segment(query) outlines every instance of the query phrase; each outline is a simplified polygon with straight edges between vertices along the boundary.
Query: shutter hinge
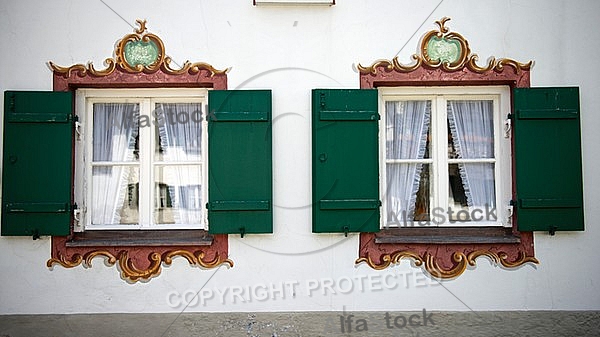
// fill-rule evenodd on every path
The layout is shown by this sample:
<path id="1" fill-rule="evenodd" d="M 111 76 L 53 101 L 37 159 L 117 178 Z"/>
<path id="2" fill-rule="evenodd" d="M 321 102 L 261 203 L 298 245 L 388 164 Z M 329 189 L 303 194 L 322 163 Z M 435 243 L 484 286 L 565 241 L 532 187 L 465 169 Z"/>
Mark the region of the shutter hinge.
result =
<path id="1" fill-rule="evenodd" d="M 554 226 L 550 226 L 549 229 L 549 234 L 550 236 L 554 236 L 558 227 L 553 225 Z"/>
<path id="2" fill-rule="evenodd" d="M 348 226 L 344 226 L 343 228 L 344 236 L 347 237 L 348 237 L 349 229 L 349 227 Z"/>
<path id="3" fill-rule="evenodd" d="M 35 240 L 39 239 L 40 237 L 39 231 L 37 228 L 32 230 L 32 239 Z"/>
<path id="4" fill-rule="evenodd" d="M 325 94 L 326 93 L 321 93 L 320 96 L 320 106 L 321 108 L 325 108 L 326 99 Z"/>
<path id="5" fill-rule="evenodd" d="M 246 232 L 246 231 L 245 227 L 240 227 L 239 229 L 241 236 L 241 238 L 244 238 L 244 236 Z"/>
<path id="6" fill-rule="evenodd" d="M 11 112 L 15 112 L 15 94 L 13 93 L 10 94 L 9 103 L 9 109 Z"/>

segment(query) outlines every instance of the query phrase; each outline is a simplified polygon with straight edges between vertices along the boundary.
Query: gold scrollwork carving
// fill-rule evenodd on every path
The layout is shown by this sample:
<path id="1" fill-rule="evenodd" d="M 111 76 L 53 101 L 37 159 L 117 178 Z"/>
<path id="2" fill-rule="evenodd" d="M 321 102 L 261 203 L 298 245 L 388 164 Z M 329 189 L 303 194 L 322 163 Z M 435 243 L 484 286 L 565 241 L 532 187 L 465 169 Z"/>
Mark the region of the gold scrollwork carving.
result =
<path id="1" fill-rule="evenodd" d="M 151 33 L 144 33 L 146 30 L 146 20 L 139 20 L 135 20 L 141 28 L 135 30 L 135 34 L 129 34 L 120 40 L 115 49 L 116 61 L 118 66 L 128 72 L 133 73 L 145 72 L 150 73 L 156 72 L 162 65 L 165 59 L 165 48 L 161 39 L 157 36 Z M 157 55 L 152 63 L 146 65 L 140 64 L 130 64 L 126 56 L 126 46 L 130 43 L 137 43 L 140 42 L 146 44 L 154 43 Z"/>
<path id="2" fill-rule="evenodd" d="M 135 34 L 129 34 L 125 36 L 117 42 L 114 52 L 114 58 L 107 58 L 104 62 L 106 69 L 97 70 L 90 61 L 87 65 L 77 64 L 67 67 L 60 66 L 51 61 L 47 63 L 54 72 L 68 79 L 73 74 L 82 77 L 89 76 L 102 77 L 110 75 L 117 69 L 129 73 L 138 73 L 142 72 L 150 74 L 156 72 L 161 69 L 166 73 L 170 75 L 180 75 L 186 73 L 193 75 L 198 73 L 202 70 L 210 71 L 211 76 L 219 75 L 225 73 L 230 69 L 220 70 L 215 69 L 212 65 L 202 62 L 192 63 L 186 60 L 179 70 L 171 67 L 172 59 L 166 55 L 164 45 L 161 39 L 157 36 L 151 33 L 147 33 L 146 20 L 137 20 L 136 22 L 140 28 L 134 29 Z M 135 44 L 135 43 L 152 44 L 156 54 L 154 61 L 148 64 L 130 64 L 126 57 L 126 45 L 130 43 Z"/>
<path id="3" fill-rule="evenodd" d="M 183 66 L 179 69 L 173 69 L 170 65 L 172 61 L 170 57 L 166 57 L 163 63 L 163 69 L 167 74 L 174 75 L 179 75 L 187 72 L 190 74 L 197 74 L 202 70 L 206 70 L 210 72 L 212 76 L 217 75 L 224 74 L 229 71 L 229 68 L 222 70 L 218 70 L 208 63 L 200 62 L 193 63 L 186 61 Z"/>
<path id="4" fill-rule="evenodd" d="M 72 255 L 70 259 L 59 253 L 57 258 L 52 258 L 48 260 L 46 264 L 48 268 L 53 267 L 56 263 L 66 268 L 72 268 L 82 264 L 86 269 L 92 266 L 92 260 L 96 257 L 105 257 L 107 265 L 112 266 L 118 263 L 119 270 L 123 279 L 133 282 L 141 280 L 148 280 L 161 274 L 162 264 L 171 265 L 173 258 L 177 256 L 182 256 L 192 265 L 197 265 L 204 268 L 214 268 L 224 264 L 233 267 L 233 261 L 216 255 L 212 260 L 205 260 L 205 253 L 202 251 L 192 252 L 185 250 L 180 250 L 168 251 L 162 254 L 155 252 L 151 252 L 148 256 L 150 263 L 148 267 L 144 269 L 138 268 L 129 256 L 128 251 L 124 250 L 120 251 L 116 256 L 110 252 L 105 250 L 93 250 L 82 255 L 77 253 Z"/>
<path id="5" fill-rule="evenodd" d="M 356 265 L 364 262 L 372 268 L 378 270 L 382 270 L 393 264 L 399 263 L 404 258 L 412 259 L 413 263 L 417 266 L 423 266 L 424 270 L 433 277 L 439 279 L 451 279 L 459 276 L 466 270 L 468 266 L 472 267 L 476 266 L 476 259 L 481 256 L 487 256 L 496 265 L 500 264 L 506 268 L 515 268 L 527 263 L 532 263 L 539 264 L 539 262 L 535 257 L 527 256 L 521 251 L 515 260 L 511 261 L 505 252 L 498 253 L 486 250 L 478 250 L 466 254 L 462 252 L 455 252 L 451 255 L 454 266 L 450 268 L 445 268 L 441 267 L 436 259 L 433 255 L 426 253 L 422 256 L 416 253 L 408 251 L 401 251 L 381 256 L 381 262 L 377 263 L 372 260 L 370 256 L 358 258 L 355 262 Z"/>
<path id="6" fill-rule="evenodd" d="M 477 62 L 479 58 L 477 54 L 472 54 L 467 40 L 460 34 L 451 31 L 444 25 L 451 18 L 445 17 L 435 22 L 440 29 L 427 32 L 421 39 L 420 54 L 414 54 L 411 56 L 415 63 L 409 65 L 405 65 L 400 62 L 397 57 L 391 60 L 381 60 L 375 61 L 371 66 L 363 66 L 359 64 L 357 67 L 361 74 L 367 74 L 376 75 L 379 68 L 387 72 L 395 71 L 405 73 L 414 71 L 421 67 L 425 67 L 431 69 L 441 68 L 443 71 L 450 72 L 460 71 L 466 68 L 471 71 L 480 74 L 490 71 L 494 71 L 499 73 L 503 72 L 506 66 L 512 68 L 516 74 L 524 70 L 529 70 L 534 62 L 521 63 L 511 59 L 497 59 L 493 57 L 489 59 L 485 66 L 479 66 Z M 452 56 L 456 59 L 452 61 L 434 57 L 430 55 L 429 44 L 432 38 L 442 39 L 448 44 L 456 44 L 457 54 Z"/>

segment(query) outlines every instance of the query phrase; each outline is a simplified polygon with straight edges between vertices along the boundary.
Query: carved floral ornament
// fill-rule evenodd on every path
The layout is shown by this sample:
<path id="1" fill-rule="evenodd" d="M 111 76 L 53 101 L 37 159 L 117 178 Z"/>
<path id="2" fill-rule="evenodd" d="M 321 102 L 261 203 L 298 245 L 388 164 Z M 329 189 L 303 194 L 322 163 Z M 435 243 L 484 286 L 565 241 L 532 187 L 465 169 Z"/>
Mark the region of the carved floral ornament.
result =
<path id="1" fill-rule="evenodd" d="M 416 63 L 409 65 L 401 64 L 396 56 L 393 60 L 379 60 L 375 62 L 370 66 L 366 67 L 359 64 L 357 67 L 361 74 L 377 74 L 378 68 L 382 67 L 387 71 L 394 71 L 405 73 L 414 71 L 421 67 L 433 69 L 440 68 L 445 71 L 450 72 L 460 71 L 466 68 L 471 71 L 477 73 L 484 73 L 492 70 L 496 72 L 502 72 L 506 66 L 512 67 L 516 74 L 524 70 L 529 70 L 534 62 L 521 63 L 511 59 L 502 58 L 498 59 L 491 57 L 485 66 L 480 66 L 476 64 L 480 56 L 471 53 L 468 42 L 463 36 L 457 33 L 449 31 L 445 24 L 451 18 L 445 17 L 435 22 L 439 27 L 439 29 L 430 31 L 425 34 L 421 41 L 420 54 L 413 54 L 412 58 Z"/>
<path id="2" fill-rule="evenodd" d="M 62 67 L 50 61 L 49 65 L 54 72 L 62 75 L 68 79 L 74 71 L 79 77 L 90 76 L 102 77 L 110 75 L 117 69 L 121 71 L 133 74 L 140 73 L 152 74 L 160 70 L 169 75 L 180 75 L 185 73 L 196 74 L 203 70 L 209 71 L 212 76 L 226 73 L 230 69 L 218 70 L 209 64 L 201 62 L 192 63 L 186 60 L 179 70 L 171 67 L 172 59 L 165 54 L 165 48 L 161 39 L 154 34 L 147 32 L 146 21 L 138 19 L 136 22 L 140 27 L 134 30 L 134 34 L 128 34 L 118 41 L 114 53 L 114 58 L 108 58 L 104 61 L 106 68 L 101 70 L 97 70 L 90 61 L 87 65 L 81 64 L 76 64 L 69 67 Z"/>

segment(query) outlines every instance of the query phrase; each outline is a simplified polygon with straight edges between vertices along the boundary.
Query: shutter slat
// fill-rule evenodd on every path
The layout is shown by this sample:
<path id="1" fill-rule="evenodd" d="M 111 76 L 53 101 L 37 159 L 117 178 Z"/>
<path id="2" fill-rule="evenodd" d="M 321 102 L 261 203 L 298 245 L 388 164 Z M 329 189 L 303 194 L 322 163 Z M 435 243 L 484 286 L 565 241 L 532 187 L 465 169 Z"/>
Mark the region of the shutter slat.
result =
<path id="1" fill-rule="evenodd" d="M 313 176 L 313 232 L 321 233 L 328 232 L 374 232 L 379 230 L 380 209 L 379 190 L 378 135 L 378 111 L 377 107 L 378 97 L 376 90 L 315 89 L 312 93 L 312 126 L 313 148 L 312 156 Z"/>
<path id="2" fill-rule="evenodd" d="M 214 211 L 233 211 L 256 210 L 261 210 L 268 211 L 270 208 L 270 201 L 266 200 L 260 201 L 215 201 L 209 203 L 209 210 Z"/>
<path id="3" fill-rule="evenodd" d="M 328 200 L 324 199 L 319 201 L 320 209 L 378 209 L 380 206 L 380 201 L 377 199 L 365 199 L 343 200 Z"/>
<path id="4" fill-rule="evenodd" d="M 208 145 L 209 201 L 207 205 L 208 211 L 209 233 L 224 234 L 273 233 L 272 208 L 272 193 L 271 90 L 211 90 L 209 94 L 209 111 L 215 115 L 208 119 Z"/>
<path id="5" fill-rule="evenodd" d="M 320 120 L 338 121 L 342 121 L 357 120 L 357 121 L 364 120 L 379 120 L 379 116 L 377 111 L 320 111 Z"/>
<path id="6" fill-rule="evenodd" d="M 61 213 L 70 211 L 70 205 L 67 203 L 9 203 L 5 203 L 5 211 L 10 212 L 35 213 Z"/>
<path id="7" fill-rule="evenodd" d="M 572 199 L 567 199 L 569 200 L 563 199 L 519 199 L 520 204 L 521 208 L 581 208 L 582 206 L 580 202 L 576 200 Z"/>
<path id="8" fill-rule="evenodd" d="M 519 119 L 563 119 L 578 118 L 578 111 L 569 109 L 542 109 L 538 110 L 518 110 L 517 113 Z"/>
<path id="9" fill-rule="evenodd" d="M 258 121 L 269 122 L 269 113 L 266 111 L 255 111 L 233 112 L 228 112 L 221 111 L 213 113 L 214 117 L 213 122 L 224 121 Z"/>
<path id="10" fill-rule="evenodd" d="M 579 88 L 516 88 L 513 95 L 515 116 L 514 123 L 514 144 L 518 229 L 522 231 L 572 231 L 584 229 L 581 145 L 579 95 Z"/>
<path id="11" fill-rule="evenodd" d="M 69 122 L 70 117 L 70 113 L 67 114 L 63 113 L 8 113 L 7 118 L 7 122 L 12 123 L 50 123 L 54 122 L 59 123 L 65 123 Z"/>

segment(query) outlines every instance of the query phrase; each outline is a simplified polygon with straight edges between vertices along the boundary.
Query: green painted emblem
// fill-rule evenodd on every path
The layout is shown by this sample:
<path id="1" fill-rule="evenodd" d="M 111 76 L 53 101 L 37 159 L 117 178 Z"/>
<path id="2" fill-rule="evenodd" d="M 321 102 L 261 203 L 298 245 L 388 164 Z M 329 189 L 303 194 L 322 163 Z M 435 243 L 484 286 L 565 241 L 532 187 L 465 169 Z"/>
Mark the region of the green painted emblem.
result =
<path id="1" fill-rule="evenodd" d="M 128 65 L 132 67 L 136 67 L 138 65 L 149 66 L 154 63 L 158 59 L 159 55 L 159 51 L 158 47 L 155 42 L 151 41 L 146 42 L 142 41 L 130 41 L 125 44 L 124 53 L 125 59 Z"/>
<path id="2" fill-rule="evenodd" d="M 452 63 L 458 61 L 461 53 L 461 47 L 459 41 L 455 40 L 451 40 L 444 38 L 439 38 L 434 36 L 428 41 L 427 46 L 427 54 L 432 61 L 438 61 Z"/>

